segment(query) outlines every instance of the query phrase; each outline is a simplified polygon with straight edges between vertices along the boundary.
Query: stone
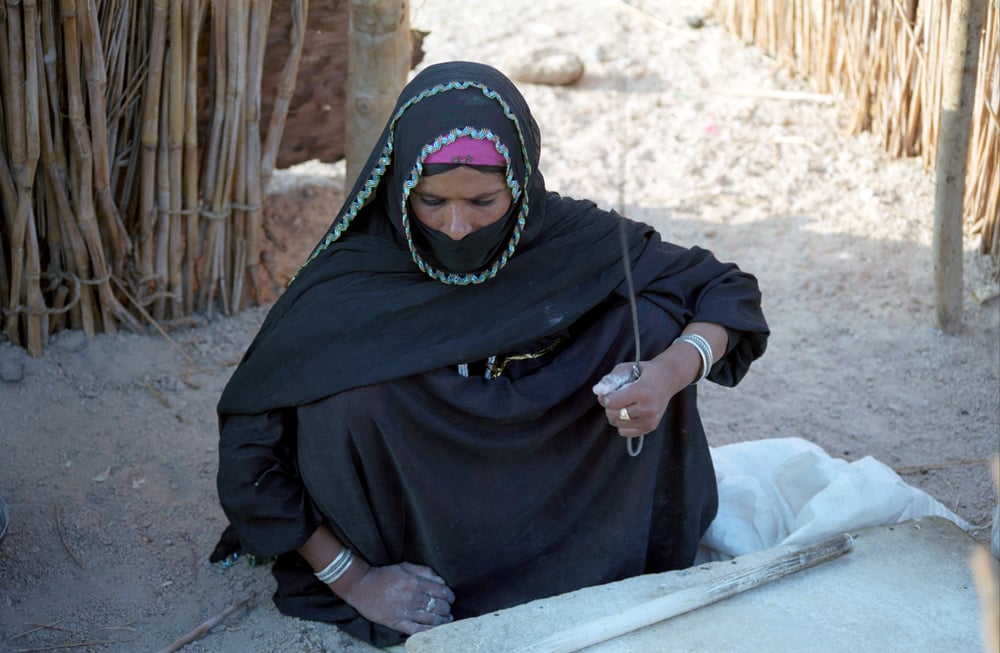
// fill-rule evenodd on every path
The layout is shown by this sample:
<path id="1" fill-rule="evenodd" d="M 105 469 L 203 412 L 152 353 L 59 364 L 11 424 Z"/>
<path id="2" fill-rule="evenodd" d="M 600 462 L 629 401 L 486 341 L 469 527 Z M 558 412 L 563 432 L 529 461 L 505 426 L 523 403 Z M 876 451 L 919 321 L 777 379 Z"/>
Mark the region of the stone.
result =
<path id="1" fill-rule="evenodd" d="M 0 381 L 7 383 L 18 383 L 23 379 L 25 364 L 23 350 L 10 346 L 0 347 Z"/>
<path id="2" fill-rule="evenodd" d="M 69 353 L 76 353 L 84 349 L 87 344 L 87 339 L 86 334 L 82 331 L 65 331 L 60 333 L 53 343 L 55 347 L 62 351 Z"/>
<path id="3" fill-rule="evenodd" d="M 529 83 L 563 86 L 575 84 L 582 76 L 584 72 L 584 65 L 581 59 L 573 53 L 551 48 L 546 48 L 530 52 L 509 65 L 506 70 L 512 78 L 518 81 Z"/>
<path id="4" fill-rule="evenodd" d="M 982 651 L 979 628 L 980 608 L 967 557 L 975 541 L 952 522 L 939 517 L 928 517 L 897 524 L 851 530 L 855 550 L 844 556 L 756 588 L 586 648 L 595 653 L 624 653 L 632 651 L 803 651 L 831 653 L 847 650 L 891 652 L 915 650 L 952 651 Z M 614 615 L 667 594 L 697 587 L 709 587 L 758 554 L 750 554 L 733 560 L 714 562 L 683 570 L 646 575 L 536 601 L 470 619 L 460 620 L 414 635 L 406 641 L 407 653 L 434 653 L 438 651 L 489 652 L 500 650 L 520 650 L 562 631 Z"/>
<path id="5" fill-rule="evenodd" d="M 686 18 L 687 25 L 693 29 L 699 29 L 704 27 L 705 21 L 703 16 L 697 15 L 691 15 Z"/>

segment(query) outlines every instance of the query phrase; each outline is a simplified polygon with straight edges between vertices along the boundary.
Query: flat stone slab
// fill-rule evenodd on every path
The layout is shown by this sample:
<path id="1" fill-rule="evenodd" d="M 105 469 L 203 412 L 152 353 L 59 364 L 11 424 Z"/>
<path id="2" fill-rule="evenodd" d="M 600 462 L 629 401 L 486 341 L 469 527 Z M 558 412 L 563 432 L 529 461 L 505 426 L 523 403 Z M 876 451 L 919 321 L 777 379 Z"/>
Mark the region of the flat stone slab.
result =
<path id="1" fill-rule="evenodd" d="M 942 518 L 930 517 L 888 526 L 870 527 L 853 532 L 854 550 L 844 556 L 690 612 L 584 649 L 589 653 L 622 653 L 640 651 L 786 651 L 837 652 L 848 650 L 888 652 L 935 651 L 981 651 L 980 607 L 968 560 L 976 542 L 953 523 Z M 732 573 L 734 567 L 751 561 L 753 554 L 730 561 L 710 563 L 686 570 L 648 575 L 585 589 L 442 626 L 414 636 L 405 643 L 409 653 L 436 653 L 458 651 L 465 653 L 499 653 L 527 647 L 561 631 L 587 624 L 672 592 L 714 582 Z"/>

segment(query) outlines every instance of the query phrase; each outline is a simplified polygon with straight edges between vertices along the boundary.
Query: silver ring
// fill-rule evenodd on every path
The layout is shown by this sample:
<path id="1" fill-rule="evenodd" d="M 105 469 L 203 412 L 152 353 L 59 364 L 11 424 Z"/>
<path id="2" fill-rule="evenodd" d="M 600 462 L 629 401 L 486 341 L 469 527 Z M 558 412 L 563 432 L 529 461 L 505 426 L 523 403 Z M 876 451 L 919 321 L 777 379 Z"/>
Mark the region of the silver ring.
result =
<path id="1" fill-rule="evenodd" d="M 426 606 L 425 609 L 426 612 L 431 612 L 433 608 L 435 605 L 436 601 L 434 597 L 431 597 L 428 601 Z"/>
<path id="2" fill-rule="evenodd" d="M 621 408 L 619 415 L 619 419 L 624 422 L 627 422 L 631 420 L 629 413 L 627 408 Z"/>

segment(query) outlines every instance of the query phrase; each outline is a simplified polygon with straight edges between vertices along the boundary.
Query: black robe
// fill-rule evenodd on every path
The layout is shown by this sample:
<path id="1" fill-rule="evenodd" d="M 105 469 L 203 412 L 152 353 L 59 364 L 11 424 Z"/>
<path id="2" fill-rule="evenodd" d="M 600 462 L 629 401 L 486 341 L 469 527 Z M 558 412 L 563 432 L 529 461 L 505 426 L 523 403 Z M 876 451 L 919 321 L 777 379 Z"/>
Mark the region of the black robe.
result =
<path id="1" fill-rule="evenodd" d="M 411 82 L 370 161 L 369 184 L 363 175 L 324 243 L 275 306 L 220 400 L 219 496 L 245 550 L 263 556 L 278 555 L 276 604 L 288 614 L 337 623 L 353 634 L 381 646 L 399 641 L 403 635 L 369 623 L 322 585 L 295 551 L 324 522 L 359 556 L 378 567 L 404 561 L 431 566 L 457 594 L 451 613 L 459 619 L 582 587 L 689 565 L 717 507 L 714 475 L 692 385 L 673 398 L 658 429 L 647 435 L 641 455 L 631 458 L 590 388 L 617 364 L 633 357 L 630 317 L 625 298 L 617 229 L 625 227 L 638 298 L 644 361 L 657 356 L 693 320 L 726 326 L 730 345 L 708 378 L 733 386 L 764 350 L 767 334 L 755 278 L 705 252 L 662 243 L 654 230 L 582 202 L 547 193 L 537 167 L 537 129 L 517 90 L 494 70 L 473 63 L 432 67 Z M 424 257 L 401 228 L 398 187 L 440 128 L 417 119 L 404 137 L 393 130 L 426 107 L 441 124 L 483 123 L 520 141 L 523 157 L 511 155 L 510 168 L 520 181 L 523 228 L 512 255 L 489 278 L 445 284 L 416 265 Z M 512 137 L 473 90 L 422 91 L 455 77 L 475 80 L 501 97 L 518 121 Z M 479 372 L 488 356 L 511 359 L 498 379 L 485 379 Z M 440 97 L 474 96 L 458 116 L 448 116 Z M 459 363 L 471 363 L 472 376 L 458 374 Z"/>

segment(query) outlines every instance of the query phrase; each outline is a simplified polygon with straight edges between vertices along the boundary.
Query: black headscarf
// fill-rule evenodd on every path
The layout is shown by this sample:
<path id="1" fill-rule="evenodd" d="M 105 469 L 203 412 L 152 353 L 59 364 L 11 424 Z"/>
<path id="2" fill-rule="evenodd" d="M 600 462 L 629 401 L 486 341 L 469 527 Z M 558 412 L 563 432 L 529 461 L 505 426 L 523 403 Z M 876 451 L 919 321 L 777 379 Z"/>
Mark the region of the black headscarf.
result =
<path id="1" fill-rule="evenodd" d="M 547 191 L 539 168 L 540 134 L 524 98 L 508 78 L 492 67 L 477 63 L 451 62 L 427 67 L 405 87 L 385 128 L 331 228 L 273 308 L 225 390 L 218 406 L 221 414 L 254 414 L 281 407 L 299 406 L 340 391 L 510 351 L 567 327 L 621 286 L 624 276 L 617 230 L 621 217 L 597 209 L 591 202 L 565 199 Z M 505 158 L 517 216 L 497 257 L 485 269 L 463 274 L 449 273 L 421 254 L 407 225 L 406 196 L 417 183 L 425 156 L 460 135 L 490 139 Z M 625 220 L 632 261 L 637 261 L 656 232 L 647 226 Z"/>

